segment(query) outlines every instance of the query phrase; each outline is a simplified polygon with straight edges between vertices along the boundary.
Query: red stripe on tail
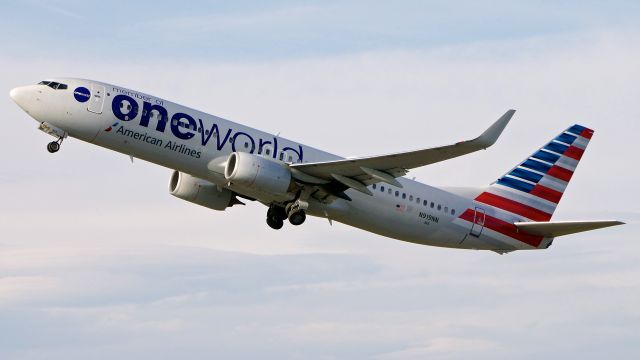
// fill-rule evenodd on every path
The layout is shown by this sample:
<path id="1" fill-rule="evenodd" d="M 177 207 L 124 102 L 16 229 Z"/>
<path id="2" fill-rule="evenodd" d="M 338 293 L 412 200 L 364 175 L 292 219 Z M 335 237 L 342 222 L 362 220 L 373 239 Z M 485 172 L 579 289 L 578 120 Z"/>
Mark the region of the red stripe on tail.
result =
<path id="1" fill-rule="evenodd" d="M 485 220 L 484 227 L 492 230 L 530 245 L 534 247 L 538 247 L 544 237 L 529 234 L 522 231 L 519 231 L 515 225 L 496 218 L 491 216 L 486 215 Z M 462 219 L 472 223 L 474 222 L 474 210 L 468 209 L 459 217 Z"/>
<path id="2" fill-rule="evenodd" d="M 574 146 L 570 146 L 564 153 L 563 155 L 567 156 L 576 160 L 580 160 L 585 150 Z"/>
<path id="3" fill-rule="evenodd" d="M 548 170 L 547 175 L 549 175 L 561 180 L 568 182 L 571 178 L 573 174 L 573 172 L 562 167 L 555 165 Z"/>
<path id="4" fill-rule="evenodd" d="M 581 136 L 587 139 L 591 139 L 594 132 L 595 131 L 587 128 L 586 128 L 580 133 L 580 137 Z"/>
<path id="5" fill-rule="evenodd" d="M 475 199 L 477 201 L 514 213 L 535 221 L 548 221 L 551 217 L 551 215 L 533 207 L 526 205 L 510 199 L 490 193 L 484 192 Z"/>
<path id="6" fill-rule="evenodd" d="M 530 192 L 530 194 L 552 202 L 557 204 L 560 200 L 563 194 L 562 193 L 544 186 L 537 184 Z"/>

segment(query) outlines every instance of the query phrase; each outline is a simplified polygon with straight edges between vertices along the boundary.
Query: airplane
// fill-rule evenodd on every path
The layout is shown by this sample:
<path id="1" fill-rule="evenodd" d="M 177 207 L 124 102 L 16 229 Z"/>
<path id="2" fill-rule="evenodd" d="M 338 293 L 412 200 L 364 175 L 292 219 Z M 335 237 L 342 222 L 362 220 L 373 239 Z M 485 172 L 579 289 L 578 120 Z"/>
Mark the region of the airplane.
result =
<path id="1" fill-rule="evenodd" d="M 56 138 L 46 146 L 50 153 L 58 152 L 64 139 L 72 137 L 137 158 L 172 169 L 169 185 L 170 195 L 208 208 L 221 211 L 247 201 L 257 201 L 267 206 L 266 222 L 272 229 L 281 229 L 286 221 L 295 226 L 303 224 L 307 215 L 326 218 L 390 238 L 418 244 L 461 249 L 489 250 L 502 254 L 518 250 L 547 249 L 558 236 L 624 224 L 617 220 L 551 221 L 552 216 L 594 132 L 585 126 L 571 125 L 491 184 L 479 187 L 459 188 L 439 188 L 404 178 L 409 170 L 472 153 L 493 146 L 516 111 L 510 109 L 476 138 L 442 146 L 375 156 L 345 158 L 140 92 L 97 81 L 73 78 L 53 78 L 34 85 L 15 87 L 9 95 L 18 106 L 39 123 L 39 129 Z"/>

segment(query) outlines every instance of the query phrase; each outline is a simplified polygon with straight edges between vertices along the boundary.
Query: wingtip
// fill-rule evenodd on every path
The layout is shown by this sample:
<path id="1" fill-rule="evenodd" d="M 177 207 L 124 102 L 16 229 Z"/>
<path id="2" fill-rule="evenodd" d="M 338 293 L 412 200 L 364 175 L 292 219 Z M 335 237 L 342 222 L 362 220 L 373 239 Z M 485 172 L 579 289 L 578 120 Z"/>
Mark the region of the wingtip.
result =
<path id="1" fill-rule="evenodd" d="M 510 109 L 505 112 L 505 114 L 500 118 L 505 118 L 505 117 L 509 119 L 509 121 L 514 114 L 515 114 L 516 110 L 514 109 Z"/>
<path id="2" fill-rule="evenodd" d="M 509 109 L 496 121 L 476 139 L 481 147 L 486 148 L 494 144 L 497 140 L 513 116 L 516 110 L 512 109 Z"/>

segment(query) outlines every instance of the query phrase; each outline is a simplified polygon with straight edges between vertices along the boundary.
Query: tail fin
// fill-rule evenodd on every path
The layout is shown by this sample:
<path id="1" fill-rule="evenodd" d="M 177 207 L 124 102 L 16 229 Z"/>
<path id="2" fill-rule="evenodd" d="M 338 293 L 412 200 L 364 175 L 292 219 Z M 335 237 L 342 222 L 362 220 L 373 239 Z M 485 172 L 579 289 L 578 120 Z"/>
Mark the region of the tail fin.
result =
<path id="1" fill-rule="evenodd" d="M 521 163 L 488 187 L 475 200 L 501 209 L 532 221 L 549 221 L 567 186 L 592 136 L 594 131 L 580 125 L 574 125 L 561 133 Z"/>

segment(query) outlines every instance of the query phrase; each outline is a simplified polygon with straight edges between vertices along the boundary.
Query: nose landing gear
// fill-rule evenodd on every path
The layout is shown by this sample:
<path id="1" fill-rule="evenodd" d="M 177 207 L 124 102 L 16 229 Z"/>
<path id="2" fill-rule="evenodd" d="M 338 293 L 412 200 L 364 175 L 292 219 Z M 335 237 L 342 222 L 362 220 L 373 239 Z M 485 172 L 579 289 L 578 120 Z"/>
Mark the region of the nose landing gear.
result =
<path id="1" fill-rule="evenodd" d="M 63 139 L 67 137 L 67 133 L 63 130 L 52 125 L 46 122 L 41 122 L 38 129 L 48 134 L 57 138 L 57 140 L 47 144 L 47 149 L 49 153 L 54 153 L 59 151 Z"/>
<path id="2" fill-rule="evenodd" d="M 62 138 L 60 138 L 56 141 L 53 141 L 47 144 L 47 149 L 49 153 L 54 153 L 58 151 L 59 151 L 62 142 Z"/>

